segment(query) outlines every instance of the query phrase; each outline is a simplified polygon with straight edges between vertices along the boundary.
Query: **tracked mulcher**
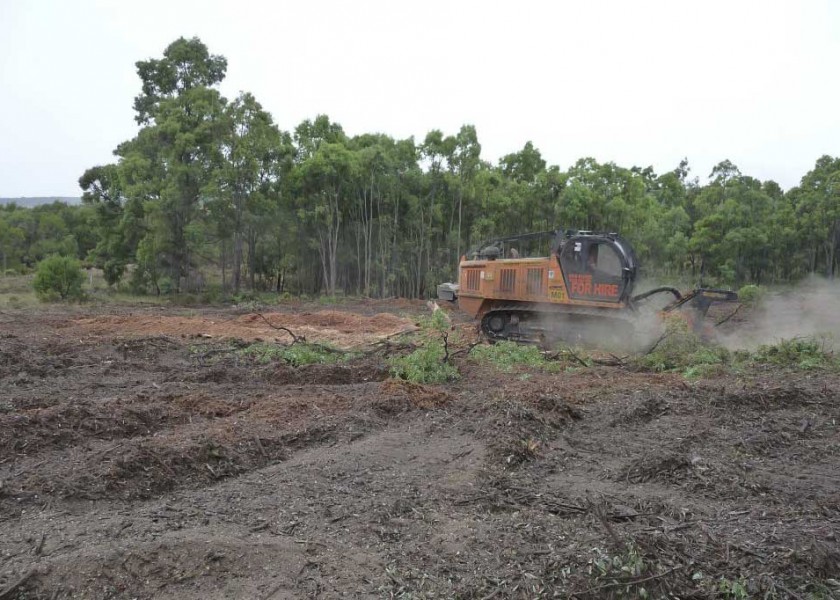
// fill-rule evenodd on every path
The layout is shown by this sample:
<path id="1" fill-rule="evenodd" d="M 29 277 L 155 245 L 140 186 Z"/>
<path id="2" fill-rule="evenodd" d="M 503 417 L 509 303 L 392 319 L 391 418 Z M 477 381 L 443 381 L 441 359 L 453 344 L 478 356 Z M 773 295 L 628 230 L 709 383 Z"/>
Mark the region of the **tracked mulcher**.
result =
<path id="1" fill-rule="evenodd" d="M 635 296 L 633 292 L 639 269 L 638 261 L 629 242 L 616 234 L 575 230 L 559 230 L 506 237 L 484 243 L 461 258 L 458 284 L 445 283 L 438 286 L 438 298 L 457 302 L 460 309 L 479 319 L 481 331 L 490 339 L 541 343 L 557 341 L 620 342 L 630 340 L 634 334 L 634 325 L 646 304 L 652 306 L 651 299 L 662 294 L 668 295 L 667 302 L 656 310 L 667 313 L 683 309 L 687 319 L 698 332 L 702 329 L 704 316 L 714 301 L 738 301 L 733 291 L 699 288 L 685 294 L 672 287 L 660 287 Z"/>

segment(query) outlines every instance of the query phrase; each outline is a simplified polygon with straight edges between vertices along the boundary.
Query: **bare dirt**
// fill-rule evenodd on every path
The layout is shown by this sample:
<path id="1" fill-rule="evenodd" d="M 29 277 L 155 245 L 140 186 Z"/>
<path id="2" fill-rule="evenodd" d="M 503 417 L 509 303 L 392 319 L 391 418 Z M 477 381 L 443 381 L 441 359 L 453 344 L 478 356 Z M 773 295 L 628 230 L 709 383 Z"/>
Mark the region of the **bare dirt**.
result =
<path id="1" fill-rule="evenodd" d="M 66 327 L 82 336 L 109 337 L 118 332 L 122 335 L 160 335 L 184 337 L 219 338 L 230 338 L 249 341 L 271 341 L 286 343 L 293 341 L 291 330 L 295 336 L 303 336 L 308 342 L 327 343 L 340 348 L 351 348 L 416 329 L 412 321 L 392 314 L 382 313 L 369 316 L 333 310 L 321 310 L 316 312 L 284 313 L 270 312 L 228 316 L 224 315 L 209 316 L 154 314 L 137 314 L 84 317 L 68 321 Z"/>
<path id="2" fill-rule="evenodd" d="M 381 341 L 413 328 L 422 303 L 357 303 L 335 307 L 297 306 L 259 315 L 235 310 L 137 308 L 130 311 L 99 308 L 6 311 L 0 315 L 0 598 L 239 598 L 368 597 L 435 598 L 636 597 L 642 586 L 651 597 L 724 597 L 740 584 L 749 597 L 836 597 L 840 583 L 840 379 L 836 374 L 759 370 L 698 381 L 602 366 L 556 373 L 498 370 L 460 355 L 461 380 L 445 386 L 425 386 L 389 379 L 386 357 L 399 349 Z M 261 362 L 240 351 L 255 341 L 288 343 L 290 338 L 281 326 L 312 341 L 365 351 L 349 362 L 294 367 L 282 362 Z M 604 573 L 604 557 L 621 557 L 615 572 Z"/>

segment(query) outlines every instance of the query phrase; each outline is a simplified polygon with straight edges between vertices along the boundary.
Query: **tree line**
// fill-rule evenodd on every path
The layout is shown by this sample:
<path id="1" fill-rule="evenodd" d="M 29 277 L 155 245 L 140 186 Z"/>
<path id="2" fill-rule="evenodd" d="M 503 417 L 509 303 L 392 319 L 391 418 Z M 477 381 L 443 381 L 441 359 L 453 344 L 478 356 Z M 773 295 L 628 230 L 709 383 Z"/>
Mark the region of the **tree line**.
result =
<path id="1" fill-rule="evenodd" d="M 786 282 L 814 272 L 834 277 L 840 255 L 840 159 L 823 155 L 795 188 L 784 192 L 777 183 L 746 176 L 727 159 L 716 165 L 703 186 L 683 160 L 673 171 L 657 175 L 652 168 L 627 168 L 585 157 L 565 170 L 547 163 L 532 143 L 492 164 L 482 159 L 477 131 L 469 124 L 448 135 L 434 129 L 420 142 L 377 133 L 351 136 L 324 114 L 302 122 L 291 132 L 283 131 L 249 92 L 227 100 L 217 89 L 228 68 L 224 56 L 212 55 L 200 40 L 180 38 L 167 47 L 162 57 L 136 63 L 142 87 L 134 103 L 139 132 L 116 148 L 114 163 L 90 168 L 80 178 L 83 206 L 52 205 L 29 210 L 12 206 L 0 210 L 0 251 L 4 269 L 30 266 L 50 253 L 74 255 L 102 268 L 109 284 L 126 283 L 136 291 L 155 293 L 191 291 L 218 284 L 235 293 L 245 289 L 300 293 L 419 297 L 432 294 L 437 283 L 456 279 L 458 258 L 481 240 L 518 233 L 564 228 L 619 232 L 633 243 L 646 276 L 662 279 L 682 279 L 709 285 Z"/>

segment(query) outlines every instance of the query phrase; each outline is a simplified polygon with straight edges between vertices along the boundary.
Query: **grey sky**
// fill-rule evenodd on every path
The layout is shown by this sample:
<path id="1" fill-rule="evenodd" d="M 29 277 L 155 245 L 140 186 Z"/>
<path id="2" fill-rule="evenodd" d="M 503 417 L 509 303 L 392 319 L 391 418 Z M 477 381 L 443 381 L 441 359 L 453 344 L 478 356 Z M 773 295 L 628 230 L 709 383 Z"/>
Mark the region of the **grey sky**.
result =
<path id="1" fill-rule="evenodd" d="M 177 36 L 199 36 L 214 53 L 226 56 L 230 65 L 221 91 L 230 98 L 241 90 L 251 91 L 284 129 L 291 130 L 302 120 L 325 112 L 351 135 L 374 131 L 421 140 L 431 128 L 454 134 L 465 122 L 476 125 L 484 159 L 492 162 L 532 140 L 548 162 L 565 168 L 584 155 L 626 166 L 653 166 L 658 173 L 673 169 L 684 155 L 703 183 L 715 163 L 729 157 L 744 173 L 793 187 L 821 154 L 840 155 L 840 3 L 829 1 L 607 1 L 599 2 L 333 1 L 259 2 L 148 0 L 0 0 L 0 196 L 80 195 L 76 180 L 89 166 L 110 162 L 116 144 L 135 135 L 132 102 L 139 89 L 134 62 L 160 55 Z"/>

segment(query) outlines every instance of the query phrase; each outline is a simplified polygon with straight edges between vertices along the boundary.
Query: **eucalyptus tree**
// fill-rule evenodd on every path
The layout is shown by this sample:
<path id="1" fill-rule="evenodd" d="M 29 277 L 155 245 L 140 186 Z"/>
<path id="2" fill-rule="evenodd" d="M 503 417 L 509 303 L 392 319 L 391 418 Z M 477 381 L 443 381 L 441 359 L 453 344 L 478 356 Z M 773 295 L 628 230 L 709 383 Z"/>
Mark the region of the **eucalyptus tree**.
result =
<path id="1" fill-rule="evenodd" d="M 370 296 L 373 285 L 374 265 L 383 261 L 383 229 L 387 218 L 390 214 L 387 204 L 393 201 L 391 195 L 393 188 L 389 181 L 395 176 L 396 167 L 394 151 L 395 141 L 388 136 L 380 134 L 366 134 L 350 139 L 350 146 L 356 157 L 357 171 L 355 198 L 351 211 L 354 227 L 357 233 L 355 237 L 357 272 L 357 290 L 366 296 Z"/>
<path id="2" fill-rule="evenodd" d="M 143 127 L 135 138 L 120 145 L 116 152 L 126 173 L 126 194 L 155 205 L 146 211 L 150 219 L 148 235 L 157 237 L 154 244 L 159 259 L 171 278 L 174 291 L 180 290 L 182 279 L 189 275 L 191 263 L 190 231 L 201 208 L 204 188 L 209 184 L 219 146 L 217 142 L 224 130 L 225 102 L 215 87 L 224 79 L 227 63 L 225 57 L 212 55 L 200 40 L 180 38 L 167 47 L 162 58 L 137 62 L 137 70 L 142 82 L 142 92 L 135 98 L 136 121 Z"/>
<path id="3" fill-rule="evenodd" d="M 239 292 L 242 278 L 243 250 L 247 243 L 252 289 L 254 284 L 257 237 L 279 201 L 279 185 L 282 174 L 287 171 L 293 151 L 289 135 L 281 133 L 271 117 L 250 93 L 243 93 L 225 107 L 216 167 L 207 193 L 215 198 L 211 202 L 215 223 L 223 241 L 229 237 L 233 240 L 232 274 L 234 292 Z"/>
<path id="4" fill-rule="evenodd" d="M 127 264 L 132 262 L 138 242 L 144 236 L 142 203 L 136 200 L 131 206 L 123 191 L 119 166 L 116 163 L 89 168 L 79 179 L 79 184 L 83 191 L 82 199 L 83 203 L 92 206 L 94 210 L 98 242 L 91 254 L 95 263 L 102 268 L 106 282 L 110 285 L 116 284 L 121 280 Z"/>
<path id="5" fill-rule="evenodd" d="M 462 245 L 462 227 L 465 196 L 468 201 L 472 201 L 475 194 L 474 180 L 481 165 L 481 148 L 475 127 L 471 125 L 463 125 L 455 137 L 455 144 L 449 161 L 452 169 L 457 175 L 458 180 L 457 191 L 457 224 L 456 253 L 456 262 L 461 255 Z"/>
<path id="6" fill-rule="evenodd" d="M 834 278 L 838 269 L 840 245 L 840 158 L 824 155 L 817 160 L 814 168 L 803 177 L 797 189 L 791 191 L 797 203 L 797 212 L 801 220 L 802 235 L 810 247 L 810 272 L 817 272 L 821 269 L 827 277 Z"/>
<path id="7" fill-rule="evenodd" d="M 347 148 L 347 139 L 340 127 L 329 121 L 328 117 L 321 115 L 313 122 L 306 120 L 294 131 L 298 149 L 298 157 L 292 176 L 297 202 L 299 219 L 310 227 L 314 235 L 314 245 L 319 257 L 324 286 L 329 296 L 336 293 L 339 269 L 339 242 L 349 210 L 352 196 L 352 184 L 356 170 L 355 155 Z"/>
<path id="8" fill-rule="evenodd" d="M 24 248 L 25 234 L 22 229 L 10 223 L 5 212 L 0 212 L 0 261 L 2 261 L 2 276 L 6 276 L 10 264 L 19 264 L 23 255 Z"/>

